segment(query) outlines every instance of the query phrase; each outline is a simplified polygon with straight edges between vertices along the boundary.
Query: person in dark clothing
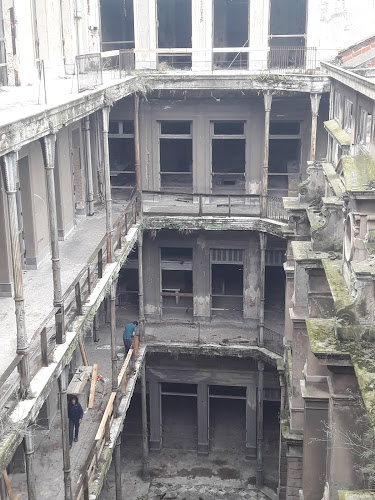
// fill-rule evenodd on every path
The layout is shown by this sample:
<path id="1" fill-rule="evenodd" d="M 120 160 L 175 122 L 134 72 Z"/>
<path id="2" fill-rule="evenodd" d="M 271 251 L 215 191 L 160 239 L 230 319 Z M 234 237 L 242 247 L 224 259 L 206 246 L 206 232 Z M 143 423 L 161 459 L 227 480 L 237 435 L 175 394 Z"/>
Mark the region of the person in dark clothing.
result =
<path id="1" fill-rule="evenodd" d="M 73 429 L 74 431 L 74 441 L 77 442 L 78 440 L 79 428 L 82 421 L 83 415 L 83 409 L 76 396 L 71 398 L 68 404 L 69 429 L 69 439 L 70 447 L 72 446 L 73 438 Z"/>
<path id="2" fill-rule="evenodd" d="M 138 326 L 138 322 L 137 321 L 133 321 L 133 322 L 127 324 L 125 327 L 123 334 L 124 347 L 125 353 L 125 357 L 127 356 L 128 352 L 132 346 L 132 340 L 135 335 L 136 330 L 136 326 Z"/>

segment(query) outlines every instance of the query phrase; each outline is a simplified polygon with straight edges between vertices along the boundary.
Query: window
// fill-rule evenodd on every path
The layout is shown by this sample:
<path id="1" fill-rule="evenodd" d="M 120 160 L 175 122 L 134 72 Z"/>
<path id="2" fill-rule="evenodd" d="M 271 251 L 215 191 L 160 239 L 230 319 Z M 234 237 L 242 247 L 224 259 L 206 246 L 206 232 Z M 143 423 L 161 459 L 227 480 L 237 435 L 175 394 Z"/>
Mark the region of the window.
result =
<path id="1" fill-rule="evenodd" d="M 212 145 L 212 192 L 215 194 L 227 194 L 245 192 L 245 174 L 246 152 L 245 121 L 216 121 L 211 123 Z"/>
<path id="2" fill-rule="evenodd" d="M 370 148 L 372 130 L 372 115 L 362 108 L 360 108 L 359 134 L 359 142 L 368 152 Z"/>
<path id="3" fill-rule="evenodd" d="M 343 127 L 349 134 L 352 128 L 352 122 L 353 104 L 349 99 L 345 98 L 344 105 L 344 112 Z"/>
<path id="4" fill-rule="evenodd" d="M 191 122 L 187 121 L 160 121 L 159 126 L 160 167 L 160 181 L 161 189 L 172 190 L 177 190 L 185 192 L 191 192 L 193 179 L 192 172 L 192 143 Z"/>
<path id="5" fill-rule="evenodd" d="M 341 97 L 339 92 L 335 91 L 334 93 L 333 112 L 333 117 L 341 126 L 341 118 L 340 120 L 341 114 Z"/>
<path id="6" fill-rule="evenodd" d="M 109 143 L 110 165 L 111 185 L 115 189 L 114 196 L 116 196 L 116 189 L 121 189 L 130 192 L 134 186 L 136 181 L 135 174 L 135 161 L 134 138 L 134 124 L 132 120 L 110 120 L 109 125 Z"/>

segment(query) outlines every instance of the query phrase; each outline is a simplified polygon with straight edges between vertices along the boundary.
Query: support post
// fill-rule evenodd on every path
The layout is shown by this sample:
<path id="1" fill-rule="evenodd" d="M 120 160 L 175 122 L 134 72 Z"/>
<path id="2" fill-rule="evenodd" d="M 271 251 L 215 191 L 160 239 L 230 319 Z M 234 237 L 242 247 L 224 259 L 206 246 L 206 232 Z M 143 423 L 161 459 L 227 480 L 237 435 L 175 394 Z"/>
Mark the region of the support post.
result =
<path id="1" fill-rule="evenodd" d="M 33 428 L 29 427 L 25 435 L 24 440 L 24 450 L 26 466 L 27 489 L 28 493 L 28 500 L 37 500 L 36 487 L 34 467 L 34 437 L 32 434 L 32 429 Z"/>
<path id="2" fill-rule="evenodd" d="M 209 455 L 209 426 L 208 407 L 209 403 L 208 392 L 208 387 L 206 382 L 198 383 L 197 390 L 197 406 L 198 420 L 198 455 Z"/>
<path id="3" fill-rule="evenodd" d="M 114 459 L 115 471 L 115 480 L 116 500 L 122 500 L 123 496 L 122 495 L 121 470 L 121 433 L 120 433 L 117 439 L 115 447 Z"/>
<path id="4" fill-rule="evenodd" d="M 145 481 L 149 481 L 150 477 L 149 470 L 149 450 L 148 435 L 147 412 L 147 408 L 146 385 L 146 375 L 145 362 L 144 360 L 142 366 L 141 381 L 141 385 L 142 419 L 142 436 L 143 444 L 142 467 L 142 479 Z"/>
<path id="5" fill-rule="evenodd" d="M 263 487 L 263 403 L 264 381 L 264 361 L 258 361 L 258 375 L 257 408 L 257 456 L 256 479 L 256 486 L 259 488 Z"/>
<path id="6" fill-rule="evenodd" d="M 265 233 L 259 232 L 260 244 L 261 255 L 260 270 L 260 302 L 259 325 L 259 334 L 258 343 L 259 347 L 264 347 L 264 334 L 265 312 L 265 255 L 267 240 L 267 236 Z"/>
<path id="7" fill-rule="evenodd" d="M 0 498 L 6 500 L 7 500 L 8 496 L 6 487 L 3 473 L 0 473 Z"/>
<path id="8" fill-rule="evenodd" d="M 138 292 L 139 304 L 139 332 L 140 340 L 142 343 L 145 339 L 145 327 L 144 304 L 144 294 L 143 271 L 143 234 L 140 230 L 138 238 L 138 284 L 139 288 Z"/>
<path id="9" fill-rule="evenodd" d="M 103 146 L 104 166 L 105 188 L 106 221 L 107 247 L 107 262 L 111 264 L 113 254 L 112 233 L 113 229 L 112 212 L 111 186 L 110 177 L 109 147 L 108 133 L 109 131 L 109 114 L 110 110 L 109 106 L 104 106 L 102 109 L 103 135 Z"/>
<path id="10" fill-rule="evenodd" d="M 246 389 L 246 459 L 255 459 L 257 455 L 257 445 L 256 441 L 257 431 L 256 416 L 257 412 L 256 395 L 256 390 L 255 385 L 248 385 Z"/>
<path id="11" fill-rule="evenodd" d="M 264 126 L 264 151 L 263 158 L 262 181 L 262 189 L 261 194 L 262 198 L 261 211 L 261 216 L 265 217 L 267 213 L 267 205 L 268 183 L 268 173 L 269 151 L 269 140 L 270 114 L 272 102 L 272 93 L 268 90 L 264 92 L 265 123 Z"/>
<path id="12" fill-rule="evenodd" d="M 117 357 L 116 334 L 116 307 L 115 303 L 116 293 L 116 282 L 112 282 L 110 293 L 110 319 L 111 341 L 111 348 L 112 370 L 112 392 L 116 392 L 118 387 L 118 380 Z"/>
<path id="13" fill-rule="evenodd" d="M 88 115 L 84 120 L 84 127 L 83 127 L 85 139 L 86 160 L 87 178 L 88 200 L 88 215 L 93 215 L 95 210 L 94 209 L 94 203 L 93 182 L 92 169 L 91 148 L 90 125 L 90 119 Z"/>
<path id="14" fill-rule="evenodd" d="M 158 379 L 151 378 L 149 381 L 150 419 L 150 451 L 160 451 L 162 442 L 161 427 L 161 397 L 160 384 Z"/>
<path id="15" fill-rule="evenodd" d="M 98 342 L 100 339 L 98 334 L 99 330 L 98 323 L 98 319 L 97 314 L 94 315 L 93 324 L 93 338 L 94 342 Z"/>
<path id="16" fill-rule="evenodd" d="M 19 365 L 20 379 L 20 394 L 22 398 L 26 395 L 29 385 L 30 378 L 29 367 L 29 344 L 25 324 L 25 316 L 21 257 L 19 239 L 19 234 L 17 210 L 17 202 L 16 198 L 17 192 L 18 175 L 17 152 L 11 152 L 3 157 L 4 167 L 4 182 L 7 198 L 9 225 L 11 243 L 14 296 L 16 320 L 17 342 L 17 354 L 23 355 Z"/>
<path id="17" fill-rule="evenodd" d="M 67 500 L 72 500 L 71 470 L 70 457 L 69 432 L 68 410 L 67 393 L 67 374 L 66 369 L 63 369 L 59 378 L 60 399 L 61 421 L 62 436 L 63 458 L 64 484 L 64 492 L 65 490 L 64 499 Z"/>
<path id="18" fill-rule="evenodd" d="M 136 184 L 136 188 L 137 192 L 141 192 L 141 181 L 140 158 L 140 142 L 139 119 L 139 96 L 135 92 L 134 97 L 134 138 L 135 162 Z"/>
<path id="19" fill-rule="evenodd" d="M 319 111 L 319 107 L 321 98 L 321 94 L 317 93 L 310 93 L 311 105 L 312 120 L 311 125 L 311 132 L 310 155 L 310 161 L 315 161 L 316 157 L 316 150 L 317 128 L 317 122 Z"/>

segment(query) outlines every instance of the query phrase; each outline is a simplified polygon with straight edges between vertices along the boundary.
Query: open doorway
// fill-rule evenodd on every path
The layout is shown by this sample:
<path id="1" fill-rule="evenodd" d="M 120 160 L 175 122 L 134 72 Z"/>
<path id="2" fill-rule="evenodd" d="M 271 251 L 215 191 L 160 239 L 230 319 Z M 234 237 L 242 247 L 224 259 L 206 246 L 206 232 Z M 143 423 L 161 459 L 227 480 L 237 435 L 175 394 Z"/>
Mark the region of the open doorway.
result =
<path id="1" fill-rule="evenodd" d="M 245 194 L 245 173 L 246 153 L 245 122 L 241 121 L 216 121 L 211 123 L 212 149 L 212 194 Z"/>
<path id="2" fill-rule="evenodd" d="M 161 298 L 163 319 L 174 319 L 191 321 L 193 317 L 193 286 L 192 263 L 192 248 L 161 248 Z"/>
<path id="3" fill-rule="evenodd" d="M 158 48 L 192 48 L 192 7 L 191 0 L 158 0 L 157 4 L 158 26 Z M 179 69 L 191 68 L 191 54 L 184 52 L 178 53 L 174 52 L 173 54 L 164 55 L 160 54 L 158 58 L 159 64 L 164 63 L 172 67 Z"/>
<path id="4" fill-rule="evenodd" d="M 159 124 L 160 136 L 159 134 L 160 152 L 160 185 L 162 190 L 166 190 L 178 192 L 191 192 L 193 184 L 192 169 L 192 143 L 191 122 L 187 121 L 161 121 Z"/>
<path id="5" fill-rule="evenodd" d="M 110 171 L 112 191 L 114 198 L 127 199 L 129 198 L 136 183 L 135 164 L 134 129 L 134 122 L 131 120 L 111 120 L 109 124 L 109 144 L 110 166 Z"/>
<path id="6" fill-rule="evenodd" d="M 249 45 L 249 21 L 248 0 L 214 0 L 214 48 L 227 48 L 234 47 L 238 49 L 246 49 Z M 237 50 L 233 51 L 214 53 L 214 66 L 226 69 L 247 69 L 248 63 L 248 53 Z"/>
<path id="7" fill-rule="evenodd" d="M 219 249 L 211 249 L 211 314 L 213 319 L 217 319 L 229 321 L 238 320 L 242 320 L 243 316 L 243 250 Z"/>

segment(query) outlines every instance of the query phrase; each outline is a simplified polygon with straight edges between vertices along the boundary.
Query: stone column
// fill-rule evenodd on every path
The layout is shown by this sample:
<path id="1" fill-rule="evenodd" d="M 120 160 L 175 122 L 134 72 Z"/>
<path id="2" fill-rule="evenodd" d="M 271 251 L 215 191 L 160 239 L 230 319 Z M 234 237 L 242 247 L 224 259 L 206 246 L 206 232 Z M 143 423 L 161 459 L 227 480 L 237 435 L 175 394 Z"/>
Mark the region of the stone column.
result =
<path id="1" fill-rule="evenodd" d="M 142 365 L 141 382 L 141 392 L 142 414 L 142 437 L 143 445 L 142 468 L 142 477 L 144 481 L 148 481 L 150 477 L 149 470 L 149 450 L 148 435 L 147 412 L 147 404 L 146 383 L 146 379 L 145 360 Z"/>
<path id="2" fill-rule="evenodd" d="M 208 386 L 206 382 L 199 382 L 197 388 L 197 401 L 198 423 L 198 455 L 209 455 L 209 403 Z"/>
<path id="3" fill-rule="evenodd" d="M 258 375 L 257 408 L 257 456 L 256 479 L 256 486 L 260 489 L 263 485 L 263 406 L 264 372 L 264 365 L 263 361 L 258 361 Z"/>
<path id="4" fill-rule="evenodd" d="M 93 215 L 95 210 L 94 207 L 93 177 L 92 172 L 91 144 L 90 127 L 90 119 L 88 115 L 84 120 L 84 127 L 83 127 L 85 139 L 86 161 L 87 177 L 88 199 L 88 215 Z"/>
<path id="5" fill-rule="evenodd" d="M 315 161 L 316 155 L 316 149 L 317 127 L 317 123 L 319 111 L 319 107 L 321 98 L 321 94 L 317 93 L 310 93 L 311 105 L 312 120 L 311 125 L 311 132 L 310 155 L 310 161 Z"/>
<path id="6" fill-rule="evenodd" d="M 61 421 L 62 436 L 63 458 L 64 484 L 64 500 L 72 500 L 71 469 L 70 456 L 69 433 L 68 408 L 67 393 L 67 374 L 66 369 L 63 369 L 59 378 L 60 399 Z"/>
<path id="7" fill-rule="evenodd" d="M 109 106 L 105 106 L 102 108 L 103 142 L 103 153 L 104 167 L 105 189 L 106 220 L 107 248 L 107 262 L 112 263 L 113 252 L 112 235 L 113 230 L 112 209 L 111 187 L 110 174 L 109 147 L 108 133 L 109 129 L 109 114 L 110 110 Z"/>
<path id="8" fill-rule="evenodd" d="M 55 156 L 56 134 L 51 134 L 40 139 L 44 162 L 47 190 L 48 217 L 49 221 L 49 228 L 51 252 L 53 282 L 54 306 L 60 308 L 55 318 L 56 326 L 56 343 L 65 343 L 65 330 L 63 322 L 63 299 L 61 279 L 61 269 L 59 253 L 58 228 L 56 203 L 55 184 L 54 178 Z"/>
<path id="9" fill-rule="evenodd" d="M 114 455 L 115 475 L 115 482 L 116 500 L 122 500 L 122 494 L 121 471 L 121 432 L 117 439 L 115 447 Z"/>
<path id="10" fill-rule="evenodd" d="M 208 246 L 204 235 L 200 234 L 197 239 L 193 255 L 193 307 L 194 321 L 198 322 L 201 321 L 209 321 L 211 315 L 210 304 L 210 254 L 209 246 Z"/>
<path id="11" fill-rule="evenodd" d="M 248 385 L 246 391 L 246 458 L 251 459 L 256 458 L 257 454 L 257 396 L 256 387 L 253 385 Z"/>
<path id="12" fill-rule="evenodd" d="M 139 118 L 139 98 L 138 94 L 134 94 L 134 140 L 135 162 L 136 186 L 137 192 L 141 192 L 141 179 L 140 158 L 140 141 Z"/>
<path id="13" fill-rule="evenodd" d="M 260 246 L 260 303 L 259 326 L 259 332 L 258 345 L 262 348 L 264 345 L 264 337 L 265 307 L 265 256 L 267 240 L 267 236 L 266 233 L 259 232 Z"/>
<path id="14" fill-rule="evenodd" d="M 160 451 L 162 443 L 161 428 L 161 396 L 160 385 L 159 380 L 155 379 L 152 377 L 149 381 L 150 414 L 150 451 Z"/>
<path id="15" fill-rule="evenodd" d="M 116 296 L 116 282 L 112 282 L 110 292 L 110 320 L 111 342 L 111 351 L 112 373 L 112 392 L 116 392 L 118 387 L 118 380 L 117 357 L 116 329 L 116 306 L 115 302 Z"/>
<path id="16" fill-rule="evenodd" d="M 267 206 L 268 184 L 268 173 L 269 151 L 269 138 L 270 116 L 272 101 L 272 93 L 268 90 L 264 92 L 265 121 L 264 124 L 264 149 L 263 158 L 262 181 L 262 199 L 261 214 L 264 218 L 267 213 Z"/>
<path id="17" fill-rule="evenodd" d="M 26 467 L 27 486 L 28 496 L 28 500 L 37 500 L 36 490 L 36 486 L 34 466 L 34 438 L 32 434 L 32 430 L 30 426 L 26 433 L 24 439 L 24 448 Z"/>
<path id="18" fill-rule="evenodd" d="M 140 230 L 138 238 L 138 283 L 139 291 L 138 289 L 139 307 L 139 326 L 140 340 L 141 342 L 145 340 L 145 326 L 144 303 L 144 292 L 143 269 L 143 234 Z"/>
<path id="19" fill-rule="evenodd" d="M 203 0 L 192 0 L 192 71 L 212 71 L 213 59 L 213 2 L 207 2 Z"/>
<path id="20" fill-rule="evenodd" d="M 29 367 L 29 343 L 26 330 L 23 287 L 21 255 L 20 250 L 18 228 L 17 203 L 16 197 L 18 176 L 17 159 L 17 152 L 11 152 L 3 157 L 4 169 L 4 182 L 7 198 L 10 237 L 11 241 L 12 263 L 15 308 L 17 337 L 17 354 L 22 356 L 19 366 L 20 378 L 20 387 L 21 397 L 25 396 L 28 390 L 30 378 Z"/>

